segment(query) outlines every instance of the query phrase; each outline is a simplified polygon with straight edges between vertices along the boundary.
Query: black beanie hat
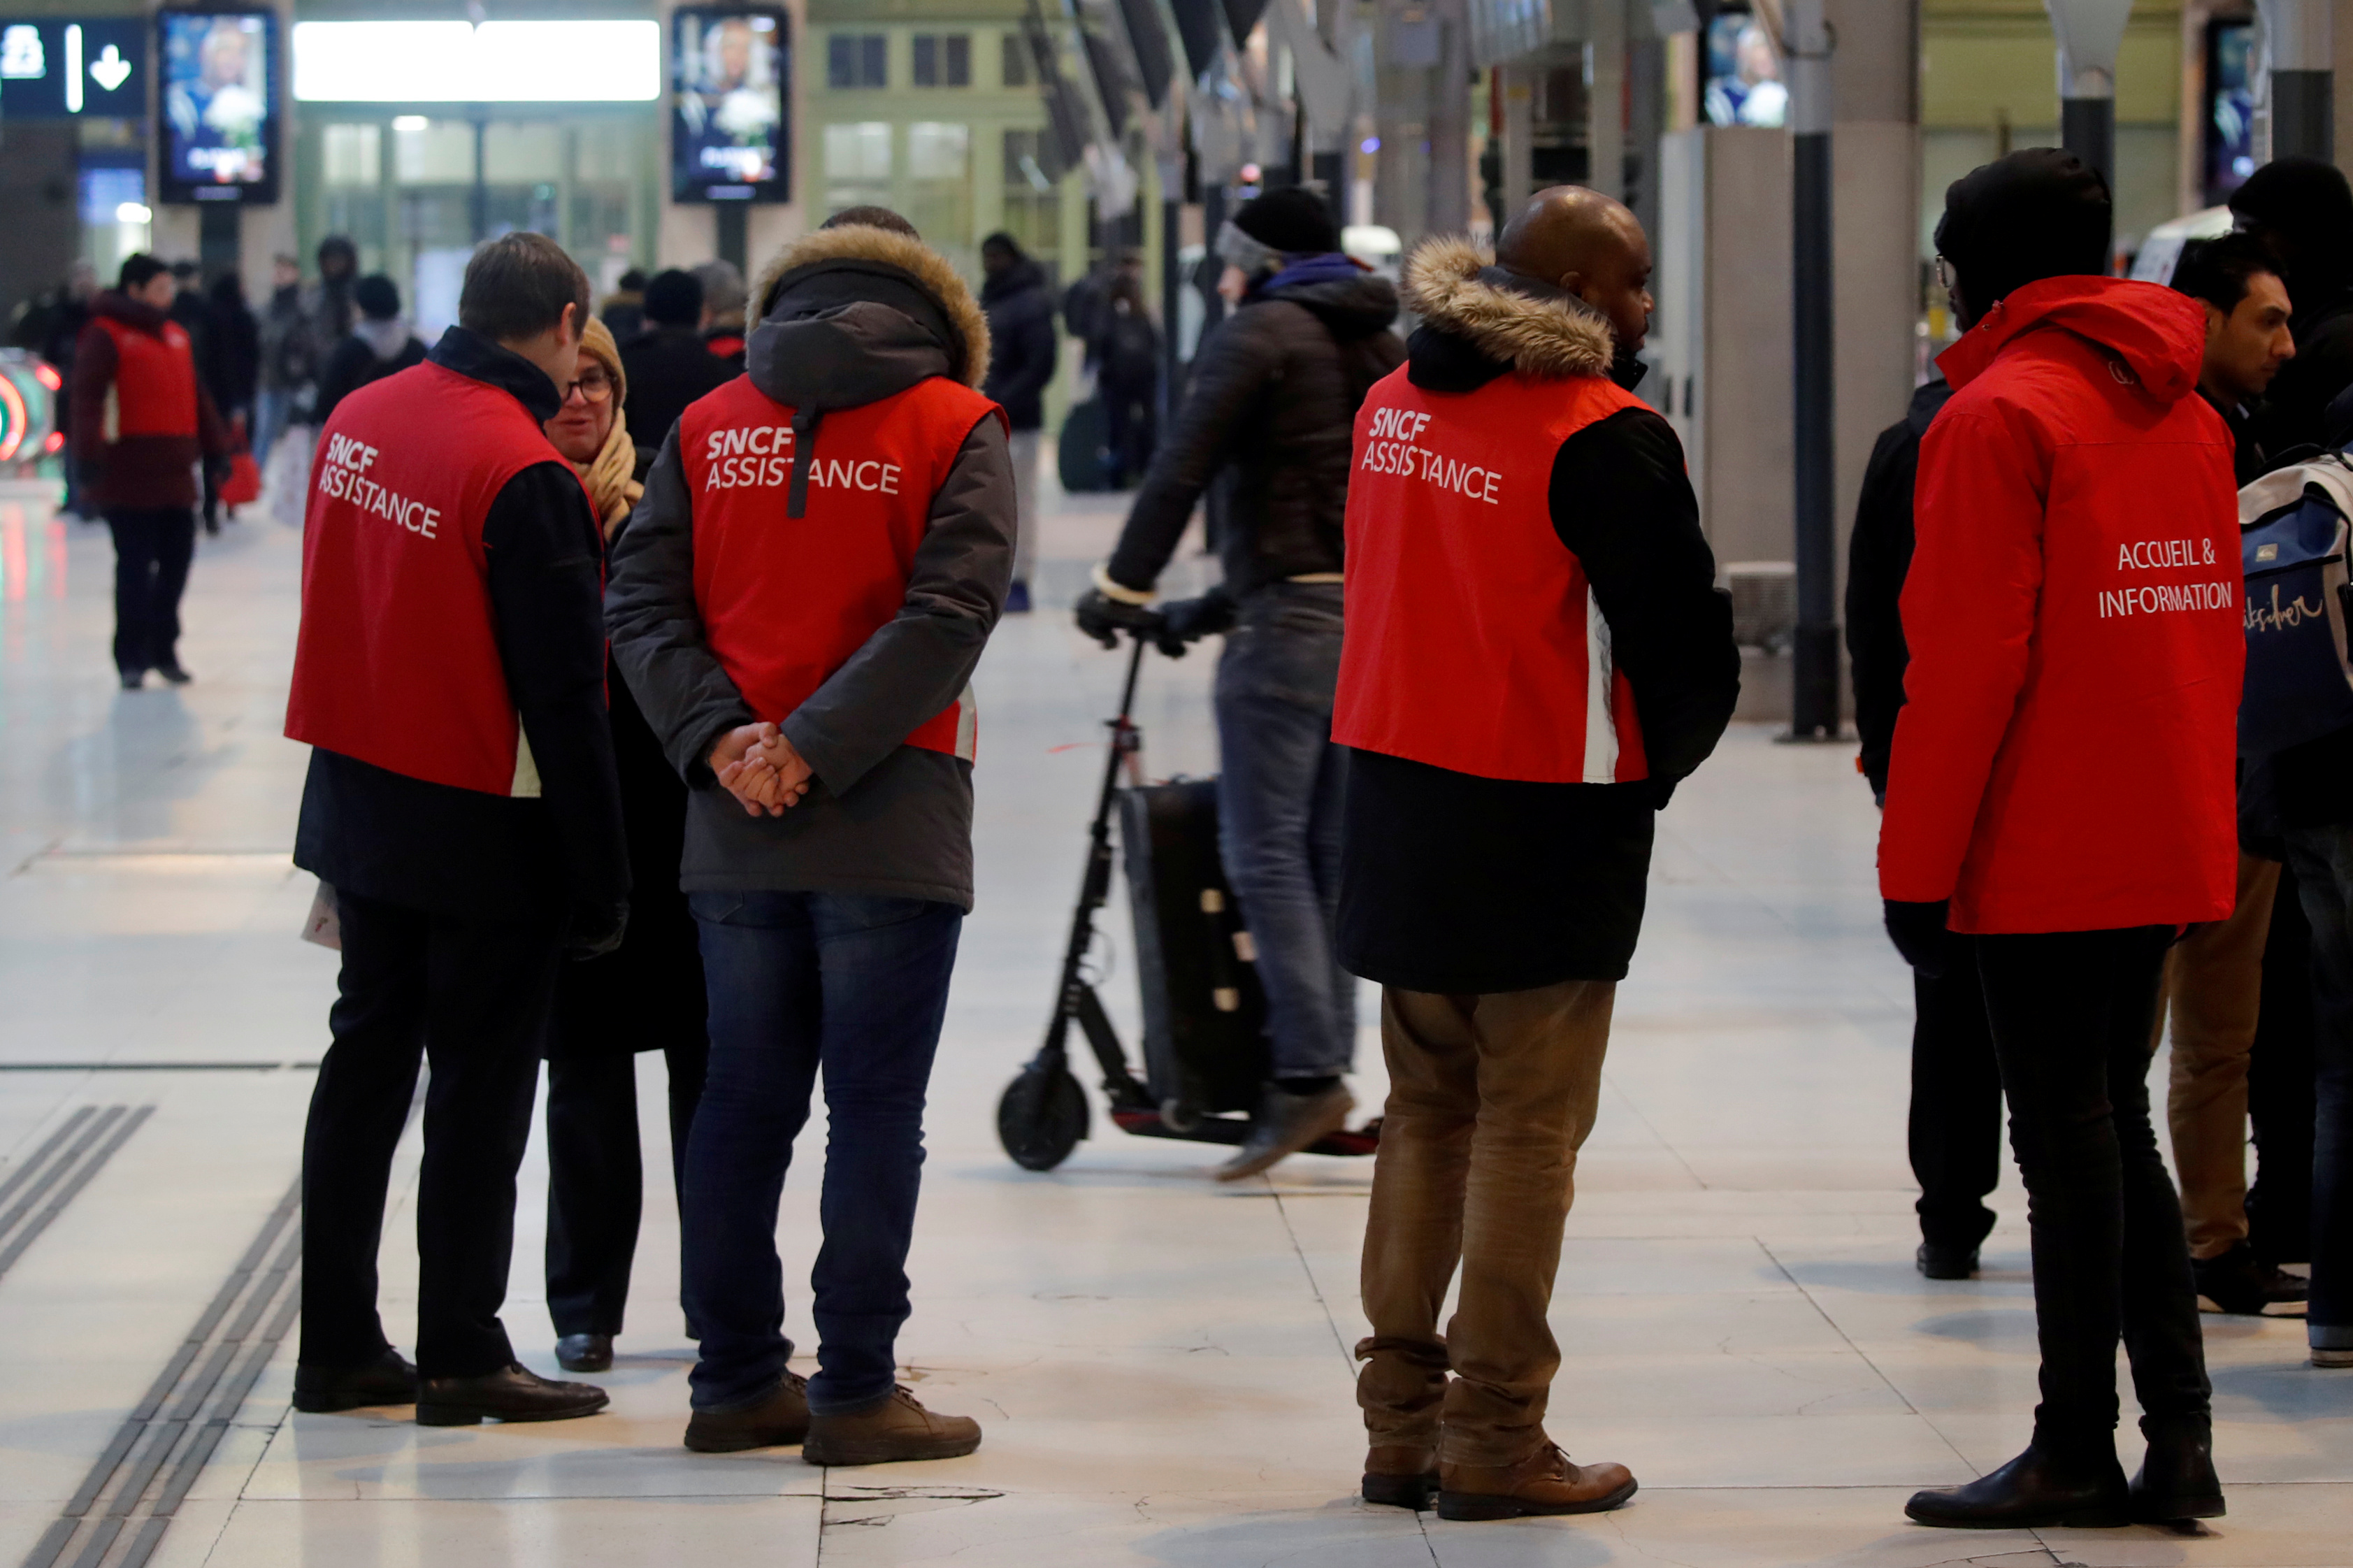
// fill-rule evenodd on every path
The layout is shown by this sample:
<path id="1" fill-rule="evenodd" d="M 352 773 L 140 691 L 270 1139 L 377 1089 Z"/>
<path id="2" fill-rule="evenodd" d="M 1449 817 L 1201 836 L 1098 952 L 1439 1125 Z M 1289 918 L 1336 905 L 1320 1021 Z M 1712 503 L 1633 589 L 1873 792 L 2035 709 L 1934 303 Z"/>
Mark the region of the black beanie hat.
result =
<path id="1" fill-rule="evenodd" d="M 2050 277 L 2104 274 L 2108 270 L 2113 233 L 2113 205 L 2106 180 L 2073 153 L 2055 148 L 2030 148 L 1979 167 L 1947 187 L 1945 213 L 1934 235 L 1937 249 L 1958 272 L 1965 303 L 1980 315 L 2018 287 Z"/>
<path id="2" fill-rule="evenodd" d="M 1341 248 L 1341 234 L 1325 202 L 1313 191 L 1303 186 L 1285 186 L 1271 190 L 1238 208 L 1231 220 L 1244 234 L 1274 250 L 1293 254 L 1334 253 Z"/>
<path id="3" fill-rule="evenodd" d="M 361 278 L 351 290 L 353 302 L 365 318 L 375 321 L 386 321 L 398 317 L 401 308 L 400 293 L 392 279 L 381 273 Z"/>
<path id="4" fill-rule="evenodd" d="M 645 320 L 655 324 L 697 326 L 700 321 L 703 300 L 702 285 L 693 274 L 675 268 L 658 272 L 645 286 L 641 310 Z"/>
<path id="5" fill-rule="evenodd" d="M 2282 276 L 2294 294 L 2300 275 L 2306 283 L 2336 281 L 2353 268 L 2353 190 L 2343 173 L 2330 163 L 2304 156 L 2274 160 L 2255 171 L 2229 198 L 2230 210 L 2247 226 L 2263 230 L 2265 242 L 2284 268 Z"/>

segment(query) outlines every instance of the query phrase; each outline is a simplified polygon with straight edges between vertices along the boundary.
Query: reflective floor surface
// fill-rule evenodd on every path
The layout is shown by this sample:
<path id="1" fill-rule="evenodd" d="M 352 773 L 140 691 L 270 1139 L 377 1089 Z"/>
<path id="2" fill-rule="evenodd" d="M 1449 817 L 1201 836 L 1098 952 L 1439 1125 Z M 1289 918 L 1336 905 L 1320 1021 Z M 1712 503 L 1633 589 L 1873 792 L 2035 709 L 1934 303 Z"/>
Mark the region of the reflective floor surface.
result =
<path id="1" fill-rule="evenodd" d="M 58 1563 L 455 1568 L 697 1563 L 1324 1568 L 1817 1564 L 2353 1564 L 2353 1374 L 2308 1369 L 2299 1323 L 2207 1319 L 2231 1514 L 2199 1539 L 2153 1531 L 1955 1535 L 1909 1526 L 1899 1510 L 1909 1489 L 1963 1480 L 2009 1458 L 2027 1436 L 2035 1361 L 2019 1193 L 2007 1184 L 1983 1279 L 1934 1286 L 1915 1275 L 1904 1142 L 1909 984 L 1877 928 L 1871 803 L 1845 748 L 1788 748 L 1743 728 L 1664 816 L 1649 924 L 1620 1005 L 1602 1119 L 1583 1162 L 1553 1316 L 1565 1352 L 1551 1430 L 1574 1454 L 1626 1461 L 1644 1488 L 1628 1509 L 1592 1519 L 1452 1525 L 1353 1500 L 1361 1442 L 1350 1392 L 1367 1164 L 1308 1157 L 1236 1190 L 1210 1184 L 1211 1148 L 1126 1138 L 1105 1122 L 1052 1174 L 1020 1173 L 996 1146 L 993 1105 L 1045 1019 L 1117 665 L 1050 612 L 1008 622 L 982 667 L 979 876 L 937 1078 L 904 1376 L 926 1400 L 985 1424 L 983 1449 L 947 1464 L 819 1472 L 786 1450 L 707 1458 L 682 1449 L 687 1374 L 661 1118 L 646 1116 L 649 1220 L 608 1414 L 557 1426 L 424 1431 L 380 1413 L 291 1416 L 290 1190 L 335 961 L 297 938 L 311 889 L 286 861 L 304 758 L 279 734 L 296 608 L 297 539 L 258 515 L 201 546 L 186 611 L 185 690 L 117 691 L 106 654 L 111 553 L 102 530 L 57 521 L 30 492 L 0 496 L 0 1568 L 47 1550 Z M 1207 657 L 1148 667 L 1141 711 L 1155 773 L 1211 772 Z M 533 1145 L 507 1321 L 527 1361 L 554 1371 L 540 1274 L 544 1168 Z M 1040 596 L 1064 603 L 1108 541 L 1115 509 L 1071 501 L 1049 523 Z M 384 1294 L 396 1339 L 414 1301 L 411 1139 L 386 1234 Z M 817 1233 L 807 1170 L 790 1182 L 781 1231 L 797 1325 Z M 1133 950 L 1116 919 L 1101 964 L 1116 1018 L 1134 1038 Z M 1366 1030 L 1356 1091 L 1378 1100 L 1377 1040 Z M 659 1057 L 646 1056 L 642 1104 L 659 1106 Z"/>

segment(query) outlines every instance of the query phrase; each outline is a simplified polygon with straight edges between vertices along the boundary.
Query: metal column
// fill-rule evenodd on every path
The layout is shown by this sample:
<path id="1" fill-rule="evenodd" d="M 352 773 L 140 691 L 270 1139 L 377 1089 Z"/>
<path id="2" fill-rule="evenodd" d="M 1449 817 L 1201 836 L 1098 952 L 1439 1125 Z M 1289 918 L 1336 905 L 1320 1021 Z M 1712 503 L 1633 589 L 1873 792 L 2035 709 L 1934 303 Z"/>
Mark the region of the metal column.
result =
<path id="1" fill-rule="evenodd" d="M 2269 95 L 2272 153 L 2274 157 L 2301 156 L 2333 161 L 2333 48 L 2331 0 L 2261 0 L 2268 53 Z"/>
<path id="2" fill-rule="evenodd" d="M 1792 740 L 1836 740 L 1841 718 L 1834 502 L 1831 129 L 1834 105 L 1830 64 L 1831 37 L 1824 18 L 1825 0 L 1791 0 L 1788 7 L 1789 110 L 1793 156 L 1794 509 L 1798 610 L 1792 694 Z"/>
<path id="3" fill-rule="evenodd" d="M 2132 7 L 2132 0 L 2044 0 L 2056 37 L 2058 83 L 2061 100 L 2063 145 L 2101 174 L 2113 188 L 2115 177 L 2115 71 L 2123 33 Z"/>
<path id="4" fill-rule="evenodd" d="M 1470 123 L 1472 103 L 1470 40 L 1466 0 L 1432 0 L 1429 9 L 1440 25 L 1440 35 L 1427 123 L 1429 165 L 1426 221 L 1427 232 L 1459 235 L 1468 231 L 1471 217 Z"/>

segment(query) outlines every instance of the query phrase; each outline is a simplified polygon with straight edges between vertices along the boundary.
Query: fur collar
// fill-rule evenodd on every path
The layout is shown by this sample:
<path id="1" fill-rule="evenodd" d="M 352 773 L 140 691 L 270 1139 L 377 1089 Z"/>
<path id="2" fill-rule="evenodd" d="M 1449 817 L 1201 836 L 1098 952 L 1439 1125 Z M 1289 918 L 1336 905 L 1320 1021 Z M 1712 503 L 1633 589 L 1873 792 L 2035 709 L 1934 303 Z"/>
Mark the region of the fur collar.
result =
<path id="1" fill-rule="evenodd" d="M 800 268 L 827 262 L 857 261 L 879 263 L 904 273 L 936 300 L 965 343 L 964 381 L 976 390 L 986 379 L 990 353 L 987 319 L 967 286 L 944 257 L 917 239 L 879 227 L 852 225 L 815 230 L 786 246 L 761 272 L 749 295 L 748 321 L 764 321 L 786 276 Z"/>
<path id="2" fill-rule="evenodd" d="M 1614 339 L 1608 322 L 1582 302 L 1563 299 L 1535 299 L 1482 277 L 1492 260 L 1464 238 L 1443 236 L 1425 242 L 1413 251 L 1405 267 L 1399 292 L 1406 307 L 1430 324 L 1467 340 L 1490 358 L 1504 362 L 1523 374 L 1544 378 L 1606 375 L 1613 363 Z"/>

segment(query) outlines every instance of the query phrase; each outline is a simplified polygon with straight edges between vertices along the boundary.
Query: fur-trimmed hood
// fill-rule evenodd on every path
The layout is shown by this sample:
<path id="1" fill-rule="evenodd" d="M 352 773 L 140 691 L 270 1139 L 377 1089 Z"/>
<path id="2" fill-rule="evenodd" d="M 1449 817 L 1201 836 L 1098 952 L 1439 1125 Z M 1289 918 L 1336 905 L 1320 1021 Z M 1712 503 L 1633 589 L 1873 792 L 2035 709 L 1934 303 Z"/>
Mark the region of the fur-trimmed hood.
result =
<path id="1" fill-rule="evenodd" d="M 1430 239 L 1413 250 L 1404 268 L 1399 292 L 1405 305 L 1428 326 L 1467 342 L 1488 358 L 1504 363 L 1524 374 L 1546 378 L 1609 375 L 1612 366 L 1616 342 L 1608 321 L 1579 300 L 1557 291 L 1545 297 L 1546 285 L 1494 268 L 1491 258 L 1465 239 L 1451 237 Z"/>
<path id="2" fill-rule="evenodd" d="M 799 325 L 814 318 L 839 317 L 862 306 L 880 306 L 905 316 L 935 342 L 948 363 L 938 371 L 977 389 L 985 380 L 989 361 L 987 318 L 967 286 L 944 257 L 917 239 L 876 226 L 850 225 L 813 231 L 785 247 L 760 273 L 750 292 L 748 320 L 754 322 L 753 342 L 780 326 Z M 834 406 L 847 405 L 843 400 L 828 399 Z"/>

